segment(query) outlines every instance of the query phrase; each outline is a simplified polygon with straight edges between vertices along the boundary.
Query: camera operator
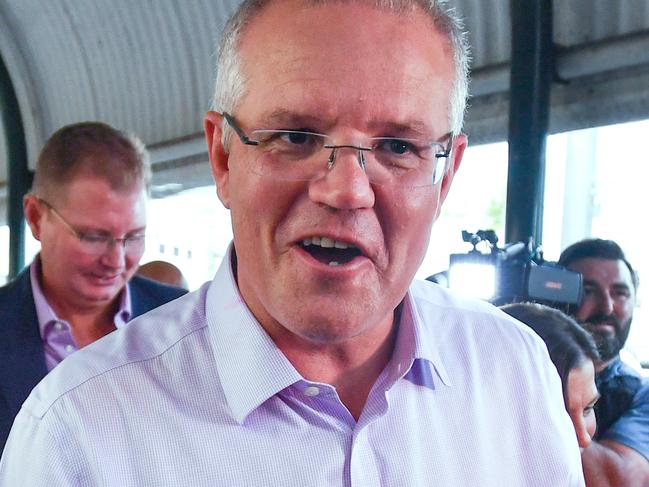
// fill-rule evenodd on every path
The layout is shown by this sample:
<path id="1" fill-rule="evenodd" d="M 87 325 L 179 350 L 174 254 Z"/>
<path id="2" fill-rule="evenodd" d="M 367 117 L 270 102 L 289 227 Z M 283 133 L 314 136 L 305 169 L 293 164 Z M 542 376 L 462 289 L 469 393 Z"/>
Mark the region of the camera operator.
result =
<path id="1" fill-rule="evenodd" d="M 573 312 L 575 319 L 592 334 L 597 344 L 601 359 L 596 365 L 596 381 L 601 397 L 596 406 L 598 428 L 593 443 L 581 453 L 587 487 L 611 486 L 620 487 L 649 485 L 649 382 L 620 360 L 619 354 L 625 343 L 629 333 L 635 303 L 638 282 L 636 274 L 618 244 L 610 240 L 586 239 L 571 245 L 562 252 L 558 264 L 583 274 L 584 299 Z"/>

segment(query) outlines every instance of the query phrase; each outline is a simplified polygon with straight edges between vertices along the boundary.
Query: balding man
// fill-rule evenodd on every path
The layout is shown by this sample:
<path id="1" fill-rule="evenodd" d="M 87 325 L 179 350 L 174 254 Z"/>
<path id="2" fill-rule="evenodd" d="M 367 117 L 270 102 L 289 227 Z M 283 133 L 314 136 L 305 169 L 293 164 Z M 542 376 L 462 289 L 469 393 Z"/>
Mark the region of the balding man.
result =
<path id="1" fill-rule="evenodd" d="M 82 355 L 38 387 L 18 417 L 0 466 L 0 484 L 42 485 L 341 486 L 582 486 L 578 444 L 563 402 L 560 381 L 541 340 L 533 332 L 486 303 L 463 300 L 430 283 L 412 282 L 426 252 L 430 230 L 448 193 L 467 142 L 461 130 L 466 94 L 467 53 L 462 32 L 442 3 L 422 0 L 245 0 L 230 21 L 221 42 L 214 109 L 205 116 L 206 139 L 219 197 L 231 212 L 234 241 L 215 278 L 199 290 L 153 312 L 94 348 L 106 358 L 98 367 Z"/>

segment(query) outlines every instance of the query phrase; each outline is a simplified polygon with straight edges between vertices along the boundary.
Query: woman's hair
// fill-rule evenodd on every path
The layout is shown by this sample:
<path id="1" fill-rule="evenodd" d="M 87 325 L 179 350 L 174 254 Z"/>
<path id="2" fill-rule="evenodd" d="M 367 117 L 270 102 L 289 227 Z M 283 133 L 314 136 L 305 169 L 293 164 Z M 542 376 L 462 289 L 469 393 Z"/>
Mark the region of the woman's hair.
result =
<path id="1" fill-rule="evenodd" d="M 595 363 L 599 360 L 599 355 L 594 341 L 590 334 L 585 330 L 572 318 L 559 310 L 543 305 L 535 303 L 517 303 L 505 305 L 501 307 L 504 312 L 517 319 L 531 328 L 543 339 L 547 347 L 550 357 L 556 368 L 561 379 L 564 398 L 565 403 L 567 396 L 567 379 L 570 371 L 581 366 L 588 358 Z"/>

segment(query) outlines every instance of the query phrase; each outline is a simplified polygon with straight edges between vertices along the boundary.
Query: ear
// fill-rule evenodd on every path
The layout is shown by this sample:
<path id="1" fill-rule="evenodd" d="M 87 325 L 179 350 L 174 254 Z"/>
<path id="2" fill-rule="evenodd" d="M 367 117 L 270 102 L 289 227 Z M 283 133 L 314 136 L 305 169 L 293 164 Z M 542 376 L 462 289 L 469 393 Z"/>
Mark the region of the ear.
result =
<path id="1" fill-rule="evenodd" d="M 23 198 L 23 205 L 24 215 L 33 236 L 36 240 L 40 241 L 41 227 L 42 218 L 44 217 L 45 208 L 43 206 L 33 194 L 29 193 Z"/>
<path id="2" fill-rule="evenodd" d="M 223 146 L 222 137 L 223 116 L 219 112 L 210 111 L 206 113 L 204 120 L 204 127 L 212 173 L 217 187 L 217 193 L 221 201 L 226 208 L 230 209 L 229 172 L 229 154 Z"/>
<path id="3" fill-rule="evenodd" d="M 441 184 L 439 202 L 438 208 L 441 208 L 442 203 L 444 202 L 450 190 L 451 184 L 456 173 L 459 169 L 463 156 L 465 150 L 467 146 L 468 142 L 467 138 L 465 134 L 460 134 L 454 138 L 452 152 L 451 150 L 451 155 L 446 172 L 442 180 Z"/>

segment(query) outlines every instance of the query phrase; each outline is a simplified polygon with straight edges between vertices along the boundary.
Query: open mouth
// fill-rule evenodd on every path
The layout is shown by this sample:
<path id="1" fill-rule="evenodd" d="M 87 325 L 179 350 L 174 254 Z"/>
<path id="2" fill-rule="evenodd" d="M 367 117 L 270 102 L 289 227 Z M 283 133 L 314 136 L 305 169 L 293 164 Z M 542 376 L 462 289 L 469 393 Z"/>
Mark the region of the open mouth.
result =
<path id="1" fill-rule="evenodd" d="M 339 266 L 347 264 L 356 258 L 363 255 L 360 249 L 351 243 L 336 240 L 326 237 L 321 237 L 315 236 L 304 239 L 299 245 L 315 259 L 330 266 Z"/>

